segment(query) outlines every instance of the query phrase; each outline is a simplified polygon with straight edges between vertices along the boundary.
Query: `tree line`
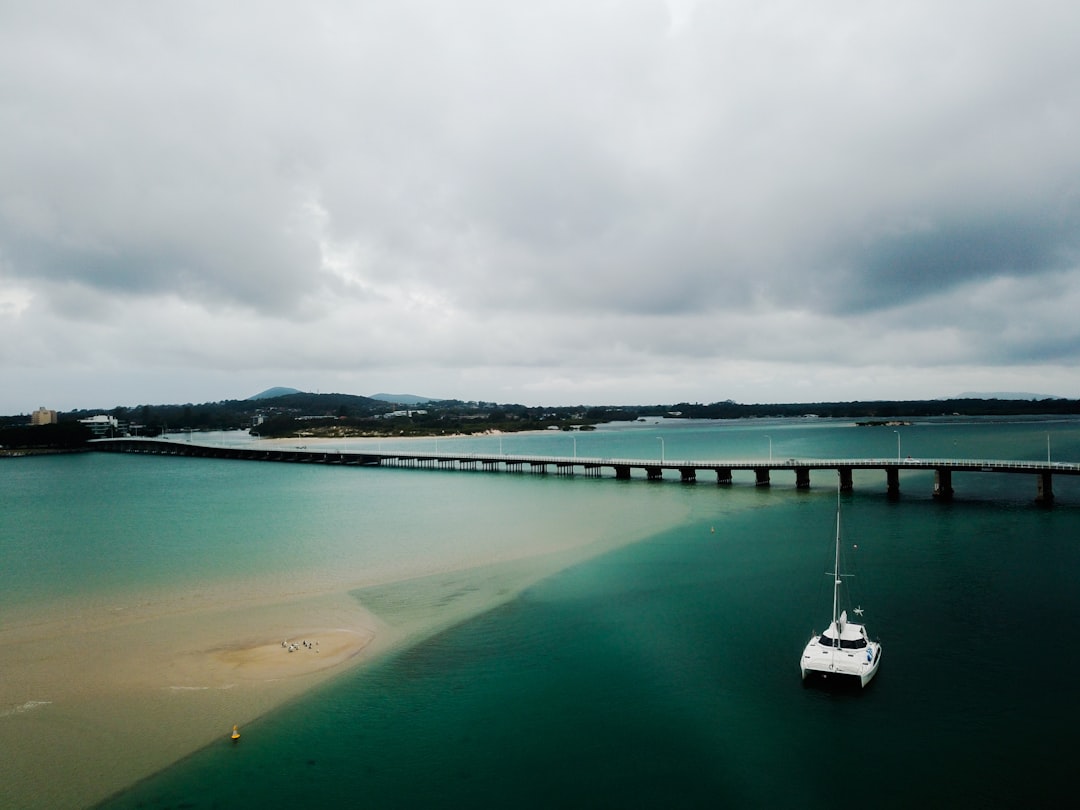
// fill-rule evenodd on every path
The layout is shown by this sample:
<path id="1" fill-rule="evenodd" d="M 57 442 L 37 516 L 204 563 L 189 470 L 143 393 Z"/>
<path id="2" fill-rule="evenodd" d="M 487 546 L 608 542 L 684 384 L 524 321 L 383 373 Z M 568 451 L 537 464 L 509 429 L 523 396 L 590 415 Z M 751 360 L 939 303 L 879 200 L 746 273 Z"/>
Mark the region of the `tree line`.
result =
<path id="1" fill-rule="evenodd" d="M 116 419 L 123 433 L 150 437 L 176 431 L 249 430 L 262 437 L 313 436 L 393 436 L 466 434 L 494 431 L 510 432 L 543 429 L 588 429 L 597 424 L 646 418 L 722 419 L 807 416 L 861 419 L 886 419 L 959 415 L 976 416 L 1011 415 L 1071 415 L 1080 413 L 1080 400 L 1056 399 L 1026 400 L 972 398 L 905 401 L 828 402 L 789 404 L 743 404 L 729 400 L 707 404 L 683 402 L 672 405 L 578 406 L 542 407 L 479 401 L 441 400 L 418 405 L 402 405 L 355 395 L 297 393 L 266 399 L 229 400 L 199 404 L 118 406 L 103 412 Z M 59 424 L 28 427 L 25 416 L 0 418 L 0 447 L 65 449 L 84 445 L 92 435 L 78 420 L 104 413 L 100 410 L 80 410 L 59 414 Z"/>

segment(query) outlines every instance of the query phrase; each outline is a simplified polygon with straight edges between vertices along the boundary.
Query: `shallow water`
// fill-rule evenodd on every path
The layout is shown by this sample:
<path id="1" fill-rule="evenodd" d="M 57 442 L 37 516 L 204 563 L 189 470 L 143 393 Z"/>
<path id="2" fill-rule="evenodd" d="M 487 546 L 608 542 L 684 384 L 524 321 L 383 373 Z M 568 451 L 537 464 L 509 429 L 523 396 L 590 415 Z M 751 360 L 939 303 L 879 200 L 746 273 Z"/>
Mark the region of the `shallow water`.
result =
<path id="1" fill-rule="evenodd" d="M 1012 475 L 957 475 L 953 504 L 931 500 L 932 475 L 905 472 L 899 502 L 885 499 L 883 475 L 864 472 L 844 500 L 845 537 L 856 543 L 854 590 L 885 650 L 879 677 L 862 694 L 838 695 L 802 687 L 797 658 L 808 636 L 827 621 L 835 493 L 826 474 L 806 493 L 774 475 L 774 487 L 731 486 L 397 470 L 367 470 L 170 459 L 95 456 L 73 462 L 69 480 L 130 474 L 132 460 L 151 490 L 192 494 L 207 479 L 223 497 L 196 498 L 197 510 L 227 541 L 224 550 L 191 538 L 210 558 L 177 573 L 128 541 L 129 571 L 102 564 L 101 583 L 84 583 L 88 593 L 124 593 L 142 577 L 178 591 L 235 576 L 295 577 L 339 588 L 393 624 L 454 610 L 478 585 L 444 573 L 455 560 L 514 555 L 559 532 L 594 539 L 601 555 L 551 574 L 508 602 L 488 599 L 373 665 L 353 669 L 246 726 L 241 744 L 217 743 L 106 802 L 106 807 L 214 806 L 228 801 L 264 807 L 365 802 L 375 807 L 478 806 L 832 805 L 828 782 L 839 777 L 888 807 L 921 804 L 1019 805 L 1063 790 L 1070 775 L 1068 735 L 1078 713 L 1069 678 L 1077 663 L 1080 603 L 1074 584 L 1080 553 L 1080 498 L 1075 482 L 1055 478 L 1058 502 L 1051 511 L 1034 507 L 1035 481 Z M 746 458 L 774 456 L 886 456 L 897 435 L 815 419 L 763 423 L 621 426 L 578 437 L 578 454 L 641 457 L 657 453 L 661 429 L 667 457 Z M 966 458 L 1040 458 L 1049 431 L 1056 460 L 1080 459 L 1077 423 L 965 423 L 902 427 L 904 453 L 930 458 L 955 445 Z M 272 510 L 265 547 L 251 551 L 238 536 Z M 50 548 L 22 572 L 62 570 L 66 554 Z M 368 568 L 433 575 L 405 582 L 365 581 Z M 550 448 L 568 443 L 565 436 L 503 437 Z M 645 540 L 618 548 L 618 537 L 644 529 Z M 143 506 L 143 531 L 153 530 L 152 510 Z"/>

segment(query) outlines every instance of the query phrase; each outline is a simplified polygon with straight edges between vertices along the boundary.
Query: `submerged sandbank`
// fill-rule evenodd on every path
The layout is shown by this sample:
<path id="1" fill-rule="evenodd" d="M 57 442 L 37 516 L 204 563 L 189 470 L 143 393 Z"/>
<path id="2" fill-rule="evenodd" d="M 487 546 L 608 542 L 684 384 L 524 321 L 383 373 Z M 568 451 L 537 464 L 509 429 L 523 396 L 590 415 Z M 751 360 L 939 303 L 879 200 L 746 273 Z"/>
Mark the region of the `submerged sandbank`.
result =
<path id="1" fill-rule="evenodd" d="M 75 617 L 58 617 L 21 626 L 5 626 L 0 635 L 5 654 L 0 660 L 0 745 L 6 753 L 0 760 L 0 806 L 37 807 L 82 806 L 97 802 L 217 739 L 225 739 L 234 722 L 243 725 L 309 689 L 372 649 L 381 623 L 345 593 L 258 606 L 228 607 L 140 619 L 88 622 L 94 629 L 84 629 Z"/>
<path id="2" fill-rule="evenodd" d="M 99 802 L 208 745 L 227 745 L 233 723 L 239 724 L 245 741 L 258 736 L 258 719 L 349 668 L 418 641 L 515 597 L 533 582 L 584 559 L 644 537 L 682 518 L 687 506 L 671 498 L 642 499 L 636 492 L 632 501 L 641 512 L 631 531 L 594 510 L 595 498 L 559 498 L 559 511 L 515 501 L 513 512 L 469 527 L 496 540 L 484 543 L 461 542 L 461 535 L 441 535 L 434 520 L 408 522 L 408 532 L 423 542 L 385 541 L 388 553 L 355 554 L 340 544 L 310 566 L 281 567 L 246 578 L 237 575 L 217 582 L 189 573 L 154 587 L 149 580 L 127 589 L 106 588 L 40 604 L 16 603 L 0 627 L 0 747 L 0 807 L 80 807 Z M 290 653 L 282 642 L 314 642 Z M 621 491 L 616 487 L 602 490 L 610 498 Z"/>
<path id="3" fill-rule="evenodd" d="M 0 744 L 7 753 L 0 761 L 0 806 L 37 807 L 84 806 L 99 802 L 207 745 L 226 744 L 234 722 L 246 738 L 258 732 L 257 720 L 352 665 L 370 661 L 387 652 L 418 641 L 510 599 L 536 581 L 612 546 L 605 543 L 588 548 L 564 550 L 365 586 L 357 590 L 256 603 L 218 604 L 184 613 L 167 601 L 136 611 L 97 612 L 88 616 L 56 615 L 6 626 L 0 632 Z"/>

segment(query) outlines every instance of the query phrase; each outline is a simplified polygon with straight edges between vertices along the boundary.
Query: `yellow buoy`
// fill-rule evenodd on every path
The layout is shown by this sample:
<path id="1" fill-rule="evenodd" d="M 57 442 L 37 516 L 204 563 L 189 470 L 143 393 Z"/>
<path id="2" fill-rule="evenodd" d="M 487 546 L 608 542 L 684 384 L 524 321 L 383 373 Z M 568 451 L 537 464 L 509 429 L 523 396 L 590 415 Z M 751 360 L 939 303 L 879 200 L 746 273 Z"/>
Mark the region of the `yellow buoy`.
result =
<path id="1" fill-rule="evenodd" d="M 238 730 L 238 726 L 234 724 L 232 731 L 231 738 L 234 742 L 240 738 L 240 734 Z"/>

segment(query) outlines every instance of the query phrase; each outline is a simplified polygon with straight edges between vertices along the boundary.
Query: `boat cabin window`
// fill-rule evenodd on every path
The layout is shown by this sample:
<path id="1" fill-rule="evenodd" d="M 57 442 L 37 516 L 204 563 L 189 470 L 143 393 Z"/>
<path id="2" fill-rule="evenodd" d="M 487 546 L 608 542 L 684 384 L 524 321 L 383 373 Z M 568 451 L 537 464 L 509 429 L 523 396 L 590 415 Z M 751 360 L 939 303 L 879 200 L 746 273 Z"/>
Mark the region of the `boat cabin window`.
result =
<path id="1" fill-rule="evenodd" d="M 867 643 L 866 638 L 861 638 L 850 640 L 841 640 L 840 645 L 840 649 L 862 649 L 866 647 Z M 827 647 L 834 647 L 834 639 L 830 638 L 823 634 L 819 639 L 820 644 Z"/>

